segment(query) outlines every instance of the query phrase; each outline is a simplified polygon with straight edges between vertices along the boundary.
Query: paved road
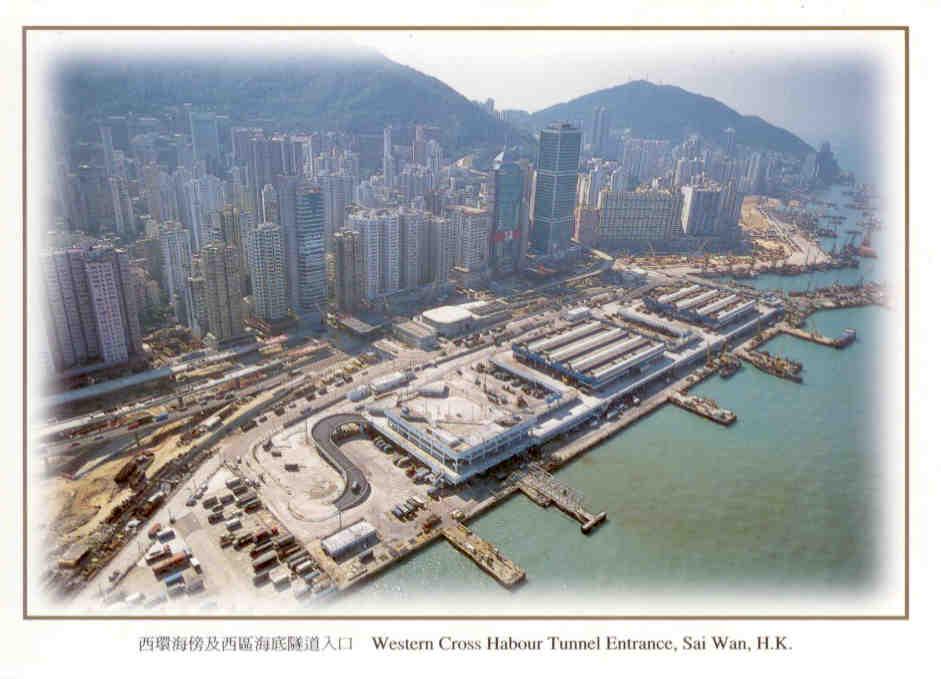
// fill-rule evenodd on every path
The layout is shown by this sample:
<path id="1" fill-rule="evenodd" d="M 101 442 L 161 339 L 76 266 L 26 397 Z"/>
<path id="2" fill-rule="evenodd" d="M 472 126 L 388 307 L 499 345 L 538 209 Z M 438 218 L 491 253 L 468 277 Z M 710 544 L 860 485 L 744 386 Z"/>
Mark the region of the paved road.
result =
<path id="1" fill-rule="evenodd" d="M 366 419 L 356 414 L 342 413 L 325 417 L 314 424 L 311 430 L 311 434 L 327 461 L 343 475 L 346 481 L 346 487 L 343 493 L 334 503 L 337 508 L 341 512 L 361 504 L 370 496 L 371 487 L 364 474 L 340 449 L 334 442 L 332 438 L 334 433 L 341 425 L 352 422 L 362 425 L 370 425 Z"/>

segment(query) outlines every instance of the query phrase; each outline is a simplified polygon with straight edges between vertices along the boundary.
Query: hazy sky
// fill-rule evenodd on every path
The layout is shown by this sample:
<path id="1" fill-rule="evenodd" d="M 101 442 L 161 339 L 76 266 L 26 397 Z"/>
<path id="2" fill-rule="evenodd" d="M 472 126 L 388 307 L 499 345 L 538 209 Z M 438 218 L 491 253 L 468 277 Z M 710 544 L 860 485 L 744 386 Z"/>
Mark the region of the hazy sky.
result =
<path id="1" fill-rule="evenodd" d="M 884 67 L 889 52 L 902 46 L 902 35 L 853 32 L 706 32 L 604 31 L 600 32 L 406 33 L 379 33 L 353 38 L 376 47 L 390 58 L 437 77 L 472 99 L 495 98 L 497 108 L 520 108 L 532 111 L 597 90 L 640 78 L 677 86 L 718 99 L 743 114 L 754 114 L 796 133 L 815 145 L 825 139 L 866 135 L 868 126 L 867 116 L 886 94 L 889 79 Z"/>

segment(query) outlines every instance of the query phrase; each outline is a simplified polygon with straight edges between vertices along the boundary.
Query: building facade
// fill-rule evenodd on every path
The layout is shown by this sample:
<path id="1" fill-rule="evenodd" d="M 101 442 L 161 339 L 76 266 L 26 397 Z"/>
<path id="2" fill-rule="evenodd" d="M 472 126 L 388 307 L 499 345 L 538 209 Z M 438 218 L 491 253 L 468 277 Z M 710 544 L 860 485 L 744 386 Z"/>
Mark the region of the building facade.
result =
<path id="1" fill-rule="evenodd" d="M 531 241 L 534 251 L 543 254 L 557 254 L 565 249 L 574 232 L 574 211 L 576 204 L 579 156 L 581 145 L 581 131 L 566 123 L 552 124 L 540 132 L 539 150 L 536 173 Z"/>

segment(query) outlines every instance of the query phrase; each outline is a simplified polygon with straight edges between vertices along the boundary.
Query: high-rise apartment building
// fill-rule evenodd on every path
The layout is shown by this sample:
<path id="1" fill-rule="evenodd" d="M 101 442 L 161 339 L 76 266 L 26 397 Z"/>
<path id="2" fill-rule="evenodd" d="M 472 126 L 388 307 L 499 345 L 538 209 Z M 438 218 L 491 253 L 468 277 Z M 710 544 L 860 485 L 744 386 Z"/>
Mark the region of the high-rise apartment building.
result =
<path id="1" fill-rule="evenodd" d="M 533 226 L 531 236 L 533 249 L 542 254 L 558 254 L 566 248 L 574 232 L 574 212 L 576 200 L 579 155 L 581 143 L 581 131 L 567 123 L 553 123 L 541 131 L 540 136 L 533 210 Z"/>
<path id="2" fill-rule="evenodd" d="M 393 155 L 392 140 L 392 127 L 386 126 L 383 132 L 383 150 L 382 165 L 383 183 L 387 186 L 391 186 L 394 184 L 395 172 L 395 159 Z"/>
<path id="3" fill-rule="evenodd" d="M 420 241 L 429 217 L 428 213 L 419 210 L 400 208 L 399 214 L 400 230 L 399 240 L 401 261 L 399 287 L 404 290 L 410 290 L 418 287 L 420 280 L 420 259 L 421 245 Z"/>
<path id="4" fill-rule="evenodd" d="M 394 210 L 384 209 L 382 210 L 365 210 L 353 212 L 348 215 L 349 228 L 359 234 L 359 241 L 362 251 L 363 291 L 365 299 L 371 301 L 382 295 L 400 290 L 401 284 L 401 238 L 400 215 Z"/>
<path id="5" fill-rule="evenodd" d="M 189 312 L 186 307 L 186 287 L 191 276 L 192 251 L 190 245 L 190 236 L 187 230 L 178 222 L 168 222 L 160 228 L 159 237 L 163 266 L 164 279 L 163 283 L 178 320 L 187 324 Z"/>
<path id="6" fill-rule="evenodd" d="M 277 194 L 272 184 L 266 184 L 261 191 L 262 211 L 260 218 L 262 223 L 280 223 L 281 221 Z"/>
<path id="7" fill-rule="evenodd" d="M 486 269 L 488 262 L 492 218 L 490 212 L 484 209 L 462 206 L 455 206 L 448 209 L 449 214 L 455 222 L 458 236 L 456 245 L 455 264 L 472 272 L 480 272 Z"/>
<path id="8" fill-rule="evenodd" d="M 244 322 L 242 310 L 242 272 L 240 264 L 240 253 L 235 247 L 221 242 L 212 242 L 204 247 L 200 254 L 200 267 L 205 286 L 205 300 L 207 329 L 219 343 L 244 335 Z"/>
<path id="9" fill-rule="evenodd" d="M 659 190 L 649 190 L 626 192 L 603 190 L 599 200 L 600 216 L 596 234 L 597 242 L 602 246 L 614 246 L 630 243 L 663 242 L 679 235 L 683 202 L 682 195 L 678 192 Z"/>
<path id="10" fill-rule="evenodd" d="M 284 319 L 288 313 L 287 285 L 283 230 L 281 226 L 264 222 L 248 234 L 248 255 L 254 305 L 254 314 L 258 319 L 271 322 Z"/>
<path id="11" fill-rule="evenodd" d="M 721 228 L 721 214 L 722 192 L 719 187 L 709 186 L 686 186 L 682 188 L 683 202 L 681 221 L 683 233 L 690 236 L 715 236 L 720 234 Z"/>
<path id="12" fill-rule="evenodd" d="M 605 152 L 610 134 L 610 117 L 608 109 L 602 105 L 594 109 L 593 114 L 590 143 L 590 151 L 595 156 L 603 157 Z"/>
<path id="13" fill-rule="evenodd" d="M 126 251 L 107 247 L 97 247 L 90 250 L 75 249 L 44 255 L 41 265 L 46 297 L 47 331 L 49 335 L 49 353 L 56 368 L 62 370 L 93 360 L 115 363 L 125 362 L 142 351 L 142 339 L 133 280 Z"/>
<path id="14" fill-rule="evenodd" d="M 360 234 L 350 229 L 334 234 L 336 271 L 335 278 L 335 296 L 337 307 L 345 313 L 351 313 L 357 310 L 364 295 L 364 291 L 362 271 L 362 255 L 360 245 Z"/>

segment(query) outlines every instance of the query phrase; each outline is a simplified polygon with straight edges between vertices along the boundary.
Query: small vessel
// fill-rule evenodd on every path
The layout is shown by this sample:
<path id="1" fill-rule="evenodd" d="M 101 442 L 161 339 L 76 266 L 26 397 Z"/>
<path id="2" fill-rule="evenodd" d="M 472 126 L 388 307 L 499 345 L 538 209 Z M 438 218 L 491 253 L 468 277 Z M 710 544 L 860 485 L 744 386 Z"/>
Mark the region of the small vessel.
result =
<path id="1" fill-rule="evenodd" d="M 838 348 L 843 348 L 854 342 L 856 338 L 856 329 L 848 328 L 843 330 L 842 334 L 840 336 L 835 342 L 835 346 Z"/>

